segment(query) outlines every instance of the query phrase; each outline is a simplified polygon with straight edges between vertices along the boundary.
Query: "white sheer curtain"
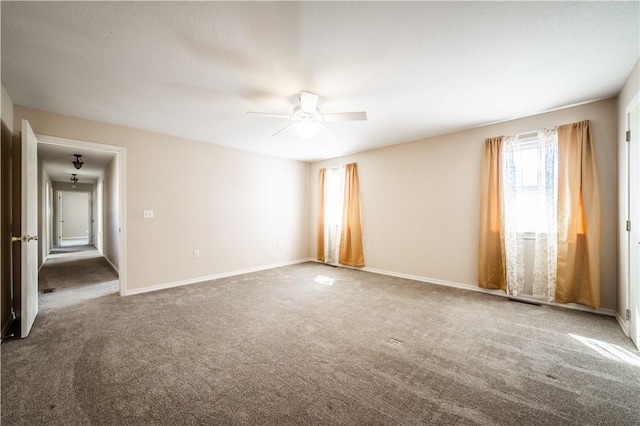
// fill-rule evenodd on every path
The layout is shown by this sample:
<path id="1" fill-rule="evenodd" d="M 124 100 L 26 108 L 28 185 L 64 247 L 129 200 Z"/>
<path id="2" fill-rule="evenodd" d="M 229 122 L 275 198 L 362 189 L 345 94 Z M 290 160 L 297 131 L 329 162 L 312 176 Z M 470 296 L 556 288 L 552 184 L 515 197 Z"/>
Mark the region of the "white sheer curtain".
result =
<path id="1" fill-rule="evenodd" d="M 343 207 L 345 175 L 345 166 L 339 166 L 327 170 L 325 178 L 325 255 L 325 263 L 338 264 L 340 239 L 342 228 Z"/>
<path id="2" fill-rule="evenodd" d="M 525 274 L 525 239 L 535 240 L 533 272 L 532 296 L 545 298 L 550 301 L 554 299 L 557 267 L 557 127 L 534 132 L 527 137 L 505 136 L 503 140 L 503 165 L 502 181 L 503 193 L 502 218 L 506 264 L 506 285 L 508 294 L 517 295 L 523 293 Z"/>

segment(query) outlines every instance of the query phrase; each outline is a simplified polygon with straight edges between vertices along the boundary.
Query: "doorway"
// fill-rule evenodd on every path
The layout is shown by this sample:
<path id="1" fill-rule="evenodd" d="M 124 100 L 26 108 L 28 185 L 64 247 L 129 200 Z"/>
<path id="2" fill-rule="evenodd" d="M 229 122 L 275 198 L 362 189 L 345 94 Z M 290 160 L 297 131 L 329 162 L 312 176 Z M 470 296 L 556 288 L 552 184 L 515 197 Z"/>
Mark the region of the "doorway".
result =
<path id="1" fill-rule="evenodd" d="M 47 208 L 52 212 L 53 218 L 50 234 L 52 249 L 47 259 L 55 259 L 58 263 L 60 257 L 66 257 L 75 253 L 87 257 L 93 252 L 102 257 L 118 276 L 118 291 L 120 295 L 126 294 L 127 277 L 126 273 L 125 180 L 125 159 L 126 151 L 124 147 L 114 146 L 37 134 L 38 150 L 41 160 L 41 172 L 40 183 L 44 189 L 48 180 L 51 184 L 53 194 L 51 203 L 48 208 L 46 191 L 42 191 L 42 216 L 47 218 Z M 81 168 L 75 167 L 72 160 L 76 154 L 82 154 L 84 163 Z M 46 225 L 41 223 L 41 234 L 47 232 Z M 70 176 L 78 177 L 78 182 L 70 181 Z"/>
<path id="2" fill-rule="evenodd" d="M 58 214 L 57 247 L 63 247 L 82 246 L 89 245 L 93 239 L 91 234 L 92 232 L 90 225 L 92 221 L 92 213 L 90 193 L 85 191 L 72 191 L 64 190 L 59 192 L 56 198 L 58 205 Z"/>

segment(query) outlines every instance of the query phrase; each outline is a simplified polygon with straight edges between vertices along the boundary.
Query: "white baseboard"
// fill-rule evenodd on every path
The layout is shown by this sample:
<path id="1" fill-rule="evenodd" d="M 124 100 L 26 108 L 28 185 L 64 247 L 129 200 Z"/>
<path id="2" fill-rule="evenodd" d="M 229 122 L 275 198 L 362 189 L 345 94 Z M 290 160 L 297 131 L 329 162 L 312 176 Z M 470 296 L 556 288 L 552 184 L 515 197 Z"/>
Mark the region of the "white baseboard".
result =
<path id="1" fill-rule="evenodd" d="M 117 267 L 112 263 L 110 259 L 103 255 L 104 256 L 102 256 L 113 270 L 119 275 L 119 271 Z"/>
<path id="2" fill-rule="evenodd" d="M 519 296 L 515 297 L 507 294 L 503 291 L 499 290 L 484 289 L 475 285 L 455 282 L 420 276 L 365 267 L 362 268 L 353 268 L 373 273 L 401 278 L 438 285 L 457 288 L 459 289 L 478 292 L 488 294 L 519 300 L 570 309 L 593 313 L 612 317 L 616 316 L 616 312 L 611 309 L 596 309 L 586 306 L 572 303 L 564 304 L 540 300 L 536 298 L 524 296 Z M 343 265 L 337 265 L 341 267 L 346 267 Z M 324 262 L 315 261 L 319 263 Z"/>
<path id="3" fill-rule="evenodd" d="M 187 285 L 199 283 L 218 279 L 255 272 L 296 264 L 308 262 L 311 259 L 305 258 L 304 259 L 300 259 L 273 264 L 233 271 L 217 274 L 178 281 L 160 284 L 136 289 L 126 290 L 123 292 L 122 296 L 128 296 L 145 293 L 167 289 Z"/>
<path id="4" fill-rule="evenodd" d="M 620 316 L 618 312 L 615 312 L 615 317 L 622 330 L 627 337 L 629 337 L 629 332 L 630 326 L 629 321 Z"/>
<path id="5" fill-rule="evenodd" d="M 569 309 L 576 310 L 608 316 L 616 317 L 622 326 L 622 321 L 614 310 L 605 308 L 597 309 L 582 305 L 570 303 L 564 304 L 553 302 L 547 302 L 535 298 L 523 296 L 515 297 L 511 296 L 500 290 L 483 289 L 475 285 L 455 282 L 408 274 L 366 267 L 360 268 L 353 268 L 343 265 L 330 265 L 353 269 L 362 270 L 367 272 L 407 279 L 432 284 L 439 285 L 503 297 L 526 301 Z M 307 262 L 313 262 L 321 264 L 326 264 L 314 258 L 305 258 L 291 261 L 245 269 L 207 276 L 155 285 L 137 289 L 127 290 L 121 295 L 128 296 L 150 292 L 208 281 L 223 278 L 296 264 Z"/>

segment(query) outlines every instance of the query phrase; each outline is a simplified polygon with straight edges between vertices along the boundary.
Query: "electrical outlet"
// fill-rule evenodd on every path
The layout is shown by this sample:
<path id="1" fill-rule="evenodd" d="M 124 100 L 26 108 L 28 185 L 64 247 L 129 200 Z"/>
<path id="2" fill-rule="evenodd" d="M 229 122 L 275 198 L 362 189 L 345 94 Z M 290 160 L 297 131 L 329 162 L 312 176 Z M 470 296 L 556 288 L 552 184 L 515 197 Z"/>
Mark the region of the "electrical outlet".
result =
<path id="1" fill-rule="evenodd" d="M 152 210 L 144 210 L 143 213 L 143 217 L 146 219 L 150 219 L 154 217 L 154 211 Z"/>
<path id="2" fill-rule="evenodd" d="M 200 253 L 199 250 L 194 250 L 193 254 L 194 258 L 198 258 L 200 257 Z"/>

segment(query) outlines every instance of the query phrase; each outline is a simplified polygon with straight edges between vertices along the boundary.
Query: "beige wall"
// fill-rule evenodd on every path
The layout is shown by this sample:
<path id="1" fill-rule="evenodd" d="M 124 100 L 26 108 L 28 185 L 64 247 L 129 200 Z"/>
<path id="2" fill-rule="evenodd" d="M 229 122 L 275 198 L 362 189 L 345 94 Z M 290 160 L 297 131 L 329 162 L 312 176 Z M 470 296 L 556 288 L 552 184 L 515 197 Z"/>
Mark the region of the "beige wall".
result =
<path id="1" fill-rule="evenodd" d="M 371 247 L 365 251 L 366 266 L 370 269 L 414 276 L 440 283 L 477 286 L 479 187 L 481 153 L 484 140 L 489 137 L 522 132 L 589 119 L 592 123 L 602 202 L 602 237 L 601 258 L 602 280 L 602 307 L 613 311 L 616 307 L 617 181 L 617 121 L 615 100 L 606 100 L 516 120 L 315 163 L 311 165 L 309 186 L 311 223 L 316 224 L 317 169 L 350 162 L 358 162 L 360 180 L 364 244 Z M 315 225 L 309 228 L 310 253 L 315 259 Z"/>
<path id="2" fill-rule="evenodd" d="M 640 59 L 635 65 L 622 88 L 617 99 L 617 108 L 618 112 L 617 119 L 618 139 L 617 137 L 619 173 L 618 178 L 619 208 L 618 228 L 617 226 L 619 245 L 618 244 L 619 260 L 618 266 L 619 282 L 617 304 L 617 312 L 619 321 L 623 324 L 627 324 L 625 312 L 629 307 L 628 294 L 629 290 L 628 275 L 628 264 L 627 260 L 628 252 L 628 234 L 626 230 L 626 221 L 628 218 L 628 181 L 627 144 L 625 136 L 627 128 L 627 119 L 626 108 L 640 90 Z"/>
<path id="3" fill-rule="evenodd" d="M 126 199 L 126 251 L 128 291 L 135 290 L 290 262 L 309 257 L 307 179 L 308 163 L 281 159 L 200 142 L 15 106 L 14 123 L 27 118 L 35 133 L 125 147 Z M 144 209 L 154 210 L 155 219 L 143 219 Z M 192 252 L 196 249 L 200 251 L 200 257 L 195 259 Z"/>
<path id="4" fill-rule="evenodd" d="M 14 124 L 26 117 L 36 133 L 126 147 L 126 198 L 128 286 L 132 290 L 297 260 L 315 256 L 316 177 L 318 168 L 357 161 L 360 173 L 365 244 L 371 247 L 365 253 L 368 268 L 420 277 L 438 282 L 476 286 L 480 156 L 484 138 L 590 119 L 593 125 L 602 200 L 602 307 L 615 310 L 617 299 L 617 247 L 618 195 L 617 143 L 618 121 L 616 100 L 606 100 L 530 117 L 316 163 L 311 165 L 143 131 L 39 111 L 15 106 Z M 154 210 L 155 219 L 142 219 L 144 209 Z M 200 250 L 200 259 L 193 259 L 193 249 Z"/>
<path id="5" fill-rule="evenodd" d="M 3 85 L 1 87 L 1 97 L 0 112 L 2 120 L 7 125 L 10 132 L 13 132 L 14 121 L 13 104 L 11 99 Z"/>

